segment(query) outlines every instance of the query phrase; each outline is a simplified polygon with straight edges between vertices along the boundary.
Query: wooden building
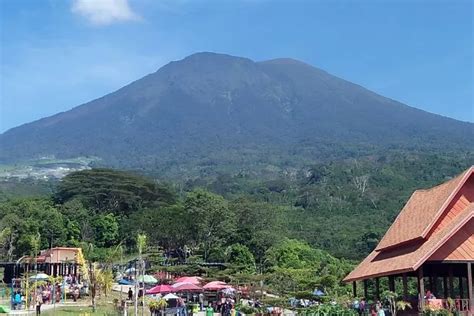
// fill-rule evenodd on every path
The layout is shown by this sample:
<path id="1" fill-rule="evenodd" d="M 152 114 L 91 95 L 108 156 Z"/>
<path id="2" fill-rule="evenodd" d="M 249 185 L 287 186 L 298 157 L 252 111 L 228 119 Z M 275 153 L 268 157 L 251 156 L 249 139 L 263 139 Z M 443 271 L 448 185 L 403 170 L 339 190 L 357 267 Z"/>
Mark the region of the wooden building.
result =
<path id="1" fill-rule="evenodd" d="M 82 252 L 81 248 L 59 247 L 55 247 L 50 249 L 42 250 L 36 259 L 38 263 L 78 263 L 78 258 L 80 257 L 80 253 Z"/>
<path id="2" fill-rule="evenodd" d="M 375 299 L 381 295 L 380 278 L 388 277 L 388 289 L 394 292 L 396 283 L 400 284 L 397 290 L 409 301 L 407 283 L 413 278 L 417 279 L 418 289 L 418 295 L 414 308 L 418 307 L 417 312 L 434 303 L 446 306 L 449 298 L 453 298 L 457 309 L 466 315 L 474 315 L 473 277 L 474 255 L 474 166 L 454 178 L 433 188 L 415 191 L 374 251 L 357 266 L 343 281 L 348 282 L 353 282 L 354 293 L 356 297 L 356 282 L 363 286 L 364 292 L 358 295 L 367 297 L 367 287 L 369 283 L 375 286 Z M 437 299 L 430 300 L 425 298 L 427 290 L 431 292 Z"/>
<path id="3" fill-rule="evenodd" d="M 12 279 L 21 277 L 27 271 L 43 272 L 52 276 L 65 276 L 72 275 L 80 280 L 81 274 L 81 266 L 84 266 L 85 262 L 81 248 L 59 247 L 55 247 L 46 250 L 42 250 L 39 255 L 34 258 L 27 256 L 22 257 L 15 262 L 0 262 L 0 267 L 5 268 L 3 282 L 10 284 Z"/>

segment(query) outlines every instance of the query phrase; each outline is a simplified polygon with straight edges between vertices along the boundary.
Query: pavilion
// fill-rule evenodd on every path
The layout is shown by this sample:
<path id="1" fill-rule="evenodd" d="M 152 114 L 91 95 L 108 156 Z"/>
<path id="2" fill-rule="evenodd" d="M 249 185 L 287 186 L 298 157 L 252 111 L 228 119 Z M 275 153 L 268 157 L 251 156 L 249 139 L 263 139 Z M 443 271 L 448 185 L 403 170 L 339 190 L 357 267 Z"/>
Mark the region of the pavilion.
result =
<path id="1" fill-rule="evenodd" d="M 414 307 L 421 311 L 427 306 L 434 303 L 447 307 L 449 297 L 454 299 L 456 308 L 466 315 L 474 315 L 473 276 L 474 250 L 474 165 L 461 174 L 446 182 L 429 189 L 415 191 L 377 246 L 343 281 L 348 282 L 353 282 L 354 296 L 357 296 L 357 281 L 363 282 L 364 296 L 368 296 L 367 286 L 369 281 L 375 284 L 375 299 L 380 298 L 380 278 L 388 277 L 388 290 L 395 291 L 396 280 L 401 281 L 404 299 L 409 301 L 408 290 L 408 283 L 413 277 L 417 279 L 418 294 Z M 429 300 L 424 298 L 426 291 L 430 291 L 437 299 Z"/>

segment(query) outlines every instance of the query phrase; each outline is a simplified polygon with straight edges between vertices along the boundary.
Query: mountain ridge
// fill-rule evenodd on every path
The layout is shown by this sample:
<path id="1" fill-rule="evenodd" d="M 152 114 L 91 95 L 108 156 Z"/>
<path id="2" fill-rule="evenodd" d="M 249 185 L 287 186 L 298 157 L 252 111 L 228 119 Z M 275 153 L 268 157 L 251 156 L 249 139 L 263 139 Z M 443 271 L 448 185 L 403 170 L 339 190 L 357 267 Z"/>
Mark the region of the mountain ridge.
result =
<path id="1" fill-rule="evenodd" d="M 265 160 L 265 149 L 277 156 L 303 156 L 307 159 L 320 159 L 331 156 L 321 151 L 321 147 L 333 146 L 344 152 L 350 146 L 356 152 L 365 147 L 383 150 L 389 148 L 432 150 L 474 149 L 474 124 L 460 121 L 424 111 L 382 96 L 367 89 L 303 62 L 288 57 L 256 62 L 246 58 L 222 54 L 204 52 L 191 55 L 179 61 L 172 61 L 159 69 L 111 93 L 58 114 L 13 128 L 0 135 L 0 161 L 14 161 L 36 158 L 43 155 L 53 155 L 63 158 L 82 156 L 98 156 L 113 164 L 134 166 L 133 160 L 149 160 L 151 165 L 167 160 L 209 159 L 210 155 L 223 155 L 234 149 L 233 155 L 251 151 L 253 156 L 249 161 Z M 218 157 L 214 163 L 220 164 Z"/>

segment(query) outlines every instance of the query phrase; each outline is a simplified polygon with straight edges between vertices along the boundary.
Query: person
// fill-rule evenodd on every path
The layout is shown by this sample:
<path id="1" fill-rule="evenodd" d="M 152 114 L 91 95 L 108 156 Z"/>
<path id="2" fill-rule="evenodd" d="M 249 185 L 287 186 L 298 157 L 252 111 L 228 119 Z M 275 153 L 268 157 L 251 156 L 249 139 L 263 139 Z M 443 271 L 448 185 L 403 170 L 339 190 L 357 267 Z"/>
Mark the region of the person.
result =
<path id="1" fill-rule="evenodd" d="M 203 293 L 200 293 L 199 295 L 199 299 L 200 311 L 203 311 L 204 307 L 204 297 Z"/>
<path id="2" fill-rule="evenodd" d="M 425 299 L 436 299 L 436 298 L 432 293 L 430 290 L 427 290 L 425 295 Z"/>
<path id="3" fill-rule="evenodd" d="M 183 298 L 180 297 L 177 302 L 178 311 L 178 315 L 182 316 L 186 316 L 187 312 L 186 309 L 186 305 L 183 299 Z"/>
<path id="4" fill-rule="evenodd" d="M 76 302 L 79 296 L 79 290 L 78 286 L 75 286 L 73 290 L 73 301 Z"/>
<path id="5" fill-rule="evenodd" d="M 385 312 L 381 303 L 379 302 L 377 302 L 377 316 L 385 316 Z"/>
<path id="6" fill-rule="evenodd" d="M 43 302 L 42 300 L 42 296 L 41 293 L 38 293 L 36 296 L 36 315 L 40 315 L 41 313 L 41 306 Z"/>
<path id="7" fill-rule="evenodd" d="M 128 291 L 128 300 L 131 301 L 133 300 L 133 292 L 131 286 Z"/>
<path id="8" fill-rule="evenodd" d="M 14 296 L 14 309 L 20 309 L 21 307 L 21 301 L 22 303 L 20 291 L 17 291 Z"/>
<path id="9" fill-rule="evenodd" d="M 377 316 L 376 306 L 375 304 L 371 306 L 371 316 Z"/>
<path id="10" fill-rule="evenodd" d="M 214 316 L 214 310 L 210 304 L 206 309 L 206 316 Z"/>
<path id="11" fill-rule="evenodd" d="M 359 303 L 359 306 L 358 313 L 360 316 L 365 314 L 366 304 L 365 298 L 362 298 Z"/>

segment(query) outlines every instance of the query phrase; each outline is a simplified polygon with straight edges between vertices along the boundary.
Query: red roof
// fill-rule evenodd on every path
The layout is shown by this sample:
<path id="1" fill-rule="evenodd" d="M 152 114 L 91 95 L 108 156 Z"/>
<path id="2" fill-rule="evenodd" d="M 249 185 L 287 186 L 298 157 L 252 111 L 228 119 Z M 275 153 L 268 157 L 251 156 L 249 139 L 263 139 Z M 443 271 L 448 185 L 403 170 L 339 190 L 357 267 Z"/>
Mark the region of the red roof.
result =
<path id="1" fill-rule="evenodd" d="M 456 177 L 444 183 L 430 189 L 415 191 L 383 238 L 378 245 L 376 249 L 378 251 L 396 246 L 407 242 L 425 238 L 430 230 L 459 190 L 467 180 L 474 173 L 474 166 Z"/>
<path id="2" fill-rule="evenodd" d="M 207 283 L 203 288 L 204 290 L 213 291 L 219 291 L 227 288 L 231 288 L 231 286 L 224 282 L 220 281 L 214 281 Z"/>
<path id="3" fill-rule="evenodd" d="M 176 283 L 172 285 L 174 292 L 200 292 L 203 290 L 200 287 L 191 283 Z"/>
<path id="4" fill-rule="evenodd" d="M 412 196 L 375 250 L 364 260 L 345 278 L 346 282 L 406 272 L 416 271 L 424 262 L 432 260 L 474 260 L 474 168 L 472 167 L 455 178 L 429 190 L 416 191 Z"/>
<path id="5" fill-rule="evenodd" d="M 149 290 L 146 291 L 146 294 L 154 294 L 165 293 L 163 294 L 171 293 L 175 291 L 171 286 L 165 284 L 161 284 L 154 287 Z"/>
<path id="6" fill-rule="evenodd" d="M 185 277 L 181 277 L 175 280 L 175 283 L 189 283 L 193 284 L 198 285 L 201 283 L 202 279 L 201 277 L 195 276 L 183 276 Z"/>

